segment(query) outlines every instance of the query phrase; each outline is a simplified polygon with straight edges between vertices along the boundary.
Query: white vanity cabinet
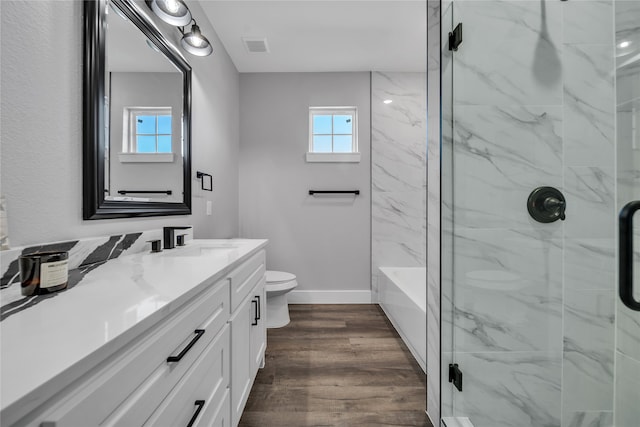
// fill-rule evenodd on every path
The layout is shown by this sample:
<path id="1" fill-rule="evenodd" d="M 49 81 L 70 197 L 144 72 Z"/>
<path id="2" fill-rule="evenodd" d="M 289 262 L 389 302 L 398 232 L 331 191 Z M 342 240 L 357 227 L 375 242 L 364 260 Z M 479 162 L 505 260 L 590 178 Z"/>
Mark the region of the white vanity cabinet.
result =
<path id="1" fill-rule="evenodd" d="M 135 336 L 110 355 L 105 355 L 97 366 L 84 363 L 83 374 L 67 386 L 60 387 L 38 407 L 15 421 L 8 422 L 6 426 L 60 427 L 121 426 L 126 427 L 147 426 L 170 427 L 237 426 L 259 367 L 263 365 L 266 346 L 265 250 L 259 249 L 227 274 L 218 273 L 199 286 L 201 290 L 177 307 L 166 306 L 166 315 L 154 325 Z M 3 416 L 2 425 L 7 421 Z"/>
<path id="2" fill-rule="evenodd" d="M 166 320 L 130 343 L 103 364 L 85 375 L 68 393 L 61 393 L 56 403 L 26 425 L 48 427 L 115 426 L 130 427 L 143 425 L 176 386 L 180 386 L 198 364 L 222 365 L 217 381 L 221 381 L 226 389 L 229 383 L 229 350 L 230 346 L 227 321 L 229 317 L 229 283 L 225 280 L 216 283 Z M 193 403 L 187 407 L 192 411 Z M 217 383 L 212 381 L 211 388 Z M 188 418 L 183 424 L 187 426 Z"/>
<path id="3" fill-rule="evenodd" d="M 265 290 L 265 272 L 264 253 L 260 253 L 245 265 L 246 269 L 231 277 L 232 297 L 232 307 L 234 299 L 234 288 L 236 297 L 237 306 L 230 320 L 232 340 L 231 384 L 231 413 L 232 425 L 236 426 L 239 422 L 253 384 L 258 368 L 263 365 L 266 346 L 266 313 Z"/>

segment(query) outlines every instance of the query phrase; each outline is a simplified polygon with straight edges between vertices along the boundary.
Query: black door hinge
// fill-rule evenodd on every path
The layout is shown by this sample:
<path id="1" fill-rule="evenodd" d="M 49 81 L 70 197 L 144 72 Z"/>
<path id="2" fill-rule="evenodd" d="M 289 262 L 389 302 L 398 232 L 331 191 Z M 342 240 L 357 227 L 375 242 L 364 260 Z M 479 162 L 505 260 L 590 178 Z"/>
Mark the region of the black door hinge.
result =
<path id="1" fill-rule="evenodd" d="M 463 40 L 462 35 L 462 23 L 459 23 L 452 32 L 449 32 L 449 50 L 452 51 L 457 51 L 459 47 Z"/>
<path id="2" fill-rule="evenodd" d="M 460 391 L 462 391 L 462 387 L 463 375 L 461 370 L 459 369 L 458 364 L 449 364 L 449 380 L 450 384 L 452 382 L 456 388 Z"/>

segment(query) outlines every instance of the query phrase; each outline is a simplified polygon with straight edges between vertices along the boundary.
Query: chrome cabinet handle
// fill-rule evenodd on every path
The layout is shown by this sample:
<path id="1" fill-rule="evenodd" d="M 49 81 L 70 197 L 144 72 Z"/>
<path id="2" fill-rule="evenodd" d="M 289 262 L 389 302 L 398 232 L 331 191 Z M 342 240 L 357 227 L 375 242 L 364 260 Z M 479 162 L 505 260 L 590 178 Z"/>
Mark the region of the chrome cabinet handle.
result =
<path id="1" fill-rule="evenodd" d="M 187 427 L 192 427 L 199 415 L 201 411 L 205 404 L 205 400 L 196 400 L 194 404 L 198 407 L 187 425 Z"/>
<path id="2" fill-rule="evenodd" d="M 196 329 L 194 332 L 196 335 L 182 351 L 176 356 L 170 356 L 167 358 L 167 362 L 179 362 L 195 344 L 202 336 L 205 332 L 205 330 L 203 329 Z"/>
<path id="3" fill-rule="evenodd" d="M 634 296 L 633 281 L 633 260 L 634 256 L 633 249 L 633 217 L 636 211 L 640 210 L 640 201 L 632 201 L 625 205 L 622 209 L 619 215 L 619 295 L 623 303 L 632 310 L 636 311 L 640 311 L 640 301 L 635 300 Z"/>
<path id="4" fill-rule="evenodd" d="M 261 318 L 261 311 L 260 296 L 258 295 L 254 297 L 257 299 L 257 315 L 256 320 L 260 320 Z"/>

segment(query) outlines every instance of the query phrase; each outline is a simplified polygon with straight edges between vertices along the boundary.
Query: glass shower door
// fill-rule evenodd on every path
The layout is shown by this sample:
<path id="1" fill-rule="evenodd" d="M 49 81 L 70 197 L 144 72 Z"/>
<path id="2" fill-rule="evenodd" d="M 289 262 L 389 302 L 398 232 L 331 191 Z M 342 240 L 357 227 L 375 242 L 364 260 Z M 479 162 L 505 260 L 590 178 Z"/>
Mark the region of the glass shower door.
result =
<path id="1" fill-rule="evenodd" d="M 640 418 L 640 235 L 640 215 L 634 210 L 640 208 L 640 1 L 616 1 L 615 6 L 616 91 L 617 193 L 617 206 L 619 213 L 619 249 L 618 253 L 619 275 L 619 296 L 616 308 L 615 409 L 615 425 L 623 427 L 638 425 Z"/>
<path id="2" fill-rule="evenodd" d="M 467 418 L 476 427 L 616 426 L 636 427 L 640 426 L 640 314 L 624 305 L 618 296 L 618 213 L 627 202 L 640 199 L 640 151 L 638 147 L 640 122 L 640 1 L 581 0 L 456 0 L 442 2 L 442 199 L 442 369 L 445 383 L 442 388 L 442 417 Z M 447 383 L 449 364 L 457 364 L 462 374 L 462 391 Z M 461 22 L 463 43 L 451 52 L 447 35 Z M 638 236 L 635 240 L 635 266 L 640 258 Z M 640 299 L 640 285 L 635 284 L 634 297 Z M 640 213 L 633 231 L 639 235 Z"/>

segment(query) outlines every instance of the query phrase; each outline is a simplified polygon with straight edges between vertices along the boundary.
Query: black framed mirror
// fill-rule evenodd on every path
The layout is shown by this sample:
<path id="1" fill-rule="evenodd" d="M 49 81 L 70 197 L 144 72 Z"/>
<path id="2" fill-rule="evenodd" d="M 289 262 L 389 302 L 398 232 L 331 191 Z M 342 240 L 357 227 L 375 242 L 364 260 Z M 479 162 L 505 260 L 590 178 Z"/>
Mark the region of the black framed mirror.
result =
<path id="1" fill-rule="evenodd" d="M 84 4 L 85 18 L 84 34 L 83 199 L 83 218 L 87 220 L 191 214 L 191 68 L 184 58 L 163 35 L 139 4 L 129 0 L 86 0 Z"/>

